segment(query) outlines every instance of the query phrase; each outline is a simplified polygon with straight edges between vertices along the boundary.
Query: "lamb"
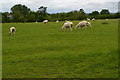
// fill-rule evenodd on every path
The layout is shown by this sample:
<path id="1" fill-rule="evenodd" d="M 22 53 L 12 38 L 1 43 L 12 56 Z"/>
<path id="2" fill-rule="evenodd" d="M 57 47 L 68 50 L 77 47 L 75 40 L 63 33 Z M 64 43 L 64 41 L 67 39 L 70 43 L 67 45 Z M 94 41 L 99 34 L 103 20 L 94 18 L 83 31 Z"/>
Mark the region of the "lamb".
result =
<path id="1" fill-rule="evenodd" d="M 62 27 L 62 30 L 65 30 L 65 28 L 70 28 L 71 32 L 72 31 L 72 27 L 73 23 L 68 21 L 65 23 L 64 24 Z"/>
<path id="2" fill-rule="evenodd" d="M 44 20 L 43 22 L 44 24 L 49 22 L 47 21 L 49 20 Z"/>
<path id="3" fill-rule="evenodd" d="M 11 27 L 10 30 L 9 34 L 11 35 L 9 36 L 15 36 L 16 28 L 15 27 Z"/>
<path id="4" fill-rule="evenodd" d="M 90 22 L 86 21 L 81 21 L 83 22 L 79 22 L 75 28 L 76 29 L 79 27 L 81 27 L 85 29 L 86 31 L 87 26 L 88 26 L 92 27 Z"/>

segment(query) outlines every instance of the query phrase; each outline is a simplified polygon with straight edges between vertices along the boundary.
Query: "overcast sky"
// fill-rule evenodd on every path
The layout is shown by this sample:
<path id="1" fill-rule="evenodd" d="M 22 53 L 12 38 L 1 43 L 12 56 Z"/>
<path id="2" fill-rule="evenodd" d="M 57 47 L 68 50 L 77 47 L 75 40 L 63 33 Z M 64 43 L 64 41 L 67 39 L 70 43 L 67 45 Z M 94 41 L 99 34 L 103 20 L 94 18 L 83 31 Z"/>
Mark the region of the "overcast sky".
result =
<path id="1" fill-rule="evenodd" d="M 103 9 L 109 9 L 110 12 L 114 13 L 118 11 L 118 3 L 120 0 L 0 0 L 0 12 L 10 12 L 10 8 L 16 4 L 21 4 L 25 5 L 31 9 L 33 11 L 37 11 L 40 6 L 43 6 L 48 7 L 47 10 L 48 13 L 53 13 L 64 12 L 68 12 L 74 10 L 84 9 L 84 11 L 88 13 L 96 10 L 100 12 Z"/>

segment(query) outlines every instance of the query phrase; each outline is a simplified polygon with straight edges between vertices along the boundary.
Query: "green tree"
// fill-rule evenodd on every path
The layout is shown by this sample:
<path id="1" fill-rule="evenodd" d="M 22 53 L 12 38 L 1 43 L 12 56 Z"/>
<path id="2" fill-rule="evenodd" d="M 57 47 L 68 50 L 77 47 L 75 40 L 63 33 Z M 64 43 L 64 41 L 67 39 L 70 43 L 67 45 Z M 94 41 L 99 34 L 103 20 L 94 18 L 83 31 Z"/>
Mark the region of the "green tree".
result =
<path id="1" fill-rule="evenodd" d="M 103 15 L 106 14 L 110 14 L 109 10 L 105 9 L 104 9 L 99 13 Z"/>
<path id="2" fill-rule="evenodd" d="M 80 14 L 85 15 L 85 11 L 82 9 L 79 10 Z"/>
<path id="3" fill-rule="evenodd" d="M 27 6 L 19 4 L 15 5 L 11 8 L 11 9 L 13 17 L 14 22 L 15 21 L 26 22 L 27 20 L 27 15 L 29 14 L 30 10 Z"/>
<path id="4" fill-rule="evenodd" d="M 47 13 L 47 7 L 41 6 L 42 7 L 38 8 L 38 13 L 44 14 Z"/>
<path id="5" fill-rule="evenodd" d="M 2 20 L 3 24 L 5 22 L 12 22 L 12 18 L 11 18 L 7 16 L 11 13 L 5 12 L 0 14 L 2 14 Z"/>
<path id="6" fill-rule="evenodd" d="M 37 15 L 37 21 L 41 21 L 40 22 L 44 20 L 45 19 L 47 19 L 47 7 L 41 6 L 42 7 L 38 8 Z"/>
<path id="7" fill-rule="evenodd" d="M 98 11 L 94 11 L 90 14 L 93 16 L 99 15 L 99 12 Z"/>
<path id="8" fill-rule="evenodd" d="M 115 14 L 116 18 L 120 18 L 120 11 L 119 11 Z"/>
<path id="9" fill-rule="evenodd" d="M 32 11 L 28 14 L 27 18 L 28 20 L 28 22 L 33 22 L 37 21 L 37 19 L 36 12 Z"/>

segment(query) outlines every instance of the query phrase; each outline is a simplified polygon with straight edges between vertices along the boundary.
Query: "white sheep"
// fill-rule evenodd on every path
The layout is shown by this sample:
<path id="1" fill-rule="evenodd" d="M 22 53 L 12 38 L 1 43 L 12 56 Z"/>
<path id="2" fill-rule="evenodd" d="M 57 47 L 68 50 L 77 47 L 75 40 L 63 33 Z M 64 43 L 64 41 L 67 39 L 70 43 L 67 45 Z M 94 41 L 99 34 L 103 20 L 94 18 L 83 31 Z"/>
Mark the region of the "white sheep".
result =
<path id="1" fill-rule="evenodd" d="M 95 21 L 95 18 L 92 18 L 92 21 Z"/>
<path id="2" fill-rule="evenodd" d="M 101 24 L 108 24 L 108 19 L 104 19 L 106 20 Z"/>
<path id="3" fill-rule="evenodd" d="M 87 18 L 88 21 L 91 21 L 89 20 L 91 19 Z"/>
<path id="4" fill-rule="evenodd" d="M 43 22 L 44 24 L 49 22 L 47 21 L 49 20 L 44 20 Z"/>
<path id="5" fill-rule="evenodd" d="M 76 27 L 75 25 L 75 29 L 77 29 L 79 27 L 84 28 L 86 31 L 87 26 L 88 26 L 92 27 L 90 22 L 86 21 L 81 21 L 83 22 L 79 22 L 77 25 Z"/>
<path id="6" fill-rule="evenodd" d="M 9 34 L 11 35 L 9 36 L 15 36 L 16 28 L 15 27 L 11 27 L 10 30 Z"/>
<path id="7" fill-rule="evenodd" d="M 59 22 L 59 20 L 55 21 L 58 22 Z"/>
<path id="8" fill-rule="evenodd" d="M 72 27 L 73 23 L 68 21 L 65 23 L 64 24 L 62 27 L 62 30 L 65 30 L 65 28 L 70 28 L 71 32 L 72 31 Z"/>
<path id="9" fill-rule="evenodd" d="M 96 20 L 94 19 L 96 18 L 92 18 L 92 21 Z"/>
<path id="10" fill-rule="evenodd" d="M 108 19 L 104 19 L 107 21 L 108 21 Z"/>
<path id="11" fill-rule="evenodd" d="M 71 21 L 65 20 L 66 23 L 69 22 Z"/>

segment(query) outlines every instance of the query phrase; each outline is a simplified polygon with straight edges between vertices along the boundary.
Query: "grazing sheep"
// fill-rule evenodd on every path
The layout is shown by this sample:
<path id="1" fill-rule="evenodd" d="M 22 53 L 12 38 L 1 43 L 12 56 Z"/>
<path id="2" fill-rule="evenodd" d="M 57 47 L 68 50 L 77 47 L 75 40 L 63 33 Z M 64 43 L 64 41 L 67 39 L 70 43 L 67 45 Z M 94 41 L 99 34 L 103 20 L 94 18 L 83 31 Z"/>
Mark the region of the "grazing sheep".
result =
<path id="1" fill-rule="evenodd" d="M 15 36 L 16 28 L 15 27 L 11 27 L 10 30 L 9 34 L 11 35 L 9 36 Z"/>
<path id="2" fill-rule="evenodd" d="M 87 18 L 88 21 L 91 21 L 89 20 L 91 19 Z"/>
<path id="3" fill-rule="evenodd" d="M 72 27 L 73 23 L 68 21 L 65 23 L 64 24 L 62 27 L 62 30 L 65 30 L 65 28 L 70 28 L 71 32 L 72 31 Z"/>
<path id="4" fill-rule="evenodd" d="M 88 26 L 92 27 L 90 22 L 86 21 L 81 21 L 83 22 L 79 22 L 75 28 L 76 29 L 79 27 L 84 28 L 86 31 L 87 26 Z"/>
<path id="5" fill-rule="evenodd" d="M 108 19 L 104 19 L 106 20 L 101 24 L 108 24 Z"/>
<path id="6" fill-rule="evenodd" d="M 66 23 L 71 21 L 69 21 L 69 20 L 65 20 Z"/>
<path id="7" fill-rule="evenodd" d="M 59 22 L 59 20 L 55 21 L 58 22 Z"/>
<path id="8" fill-rule="evenodd" d="M 107 21 L 108 21 L 108 19 L 104 19 Z"/>
<path id="9" fill-rule="evenodd" d="M 94 19 L 96 18 L 92 18 L 92 21 L 96 20 Z"/>
<path id="10" fill-rule="evenodd" d="M 44 20 L 43 22 L 44 24 L 49 22 L 47 21 L 49 20 Z"/>

